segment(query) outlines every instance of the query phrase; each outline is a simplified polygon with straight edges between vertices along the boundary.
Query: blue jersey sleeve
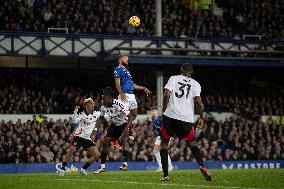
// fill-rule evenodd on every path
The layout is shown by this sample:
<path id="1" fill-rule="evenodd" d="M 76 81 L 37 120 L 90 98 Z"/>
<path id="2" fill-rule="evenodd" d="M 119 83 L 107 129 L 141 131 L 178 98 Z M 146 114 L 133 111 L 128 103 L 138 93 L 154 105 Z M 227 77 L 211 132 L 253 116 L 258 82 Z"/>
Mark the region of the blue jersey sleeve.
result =
<path id="1" fill-rule="evenodd" d="M 121 72 L 122 70 L 118 67 L 117 66 L 114 70 L 114 77 L 117 78 L 121 78 L 122 73 Z"/>

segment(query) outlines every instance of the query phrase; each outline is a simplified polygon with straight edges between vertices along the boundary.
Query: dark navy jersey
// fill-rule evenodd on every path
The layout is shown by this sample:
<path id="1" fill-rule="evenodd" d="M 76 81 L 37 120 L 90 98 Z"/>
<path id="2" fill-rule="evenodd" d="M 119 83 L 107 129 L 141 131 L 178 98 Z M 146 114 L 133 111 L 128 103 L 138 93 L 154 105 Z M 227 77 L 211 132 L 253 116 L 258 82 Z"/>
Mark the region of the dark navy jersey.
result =
<path id="1" fill-rule="evenodd" d="M 160 115 L 156 117 L 153 116 L 152 118 L 153 128 L 154 131 L 160 132 L 160 125 L 162 121 L 162 117 Z"/>
<path id="2" fill-rule="evenodd" d="M 130 73 L 126 68 L 119 66 L 114 69 L 114 77 L 116 78 L 120 78 L 120 83 L 122 90 L 124 94 L 133 94 L 134 89 L 134 85 L 131 74 Z"/>

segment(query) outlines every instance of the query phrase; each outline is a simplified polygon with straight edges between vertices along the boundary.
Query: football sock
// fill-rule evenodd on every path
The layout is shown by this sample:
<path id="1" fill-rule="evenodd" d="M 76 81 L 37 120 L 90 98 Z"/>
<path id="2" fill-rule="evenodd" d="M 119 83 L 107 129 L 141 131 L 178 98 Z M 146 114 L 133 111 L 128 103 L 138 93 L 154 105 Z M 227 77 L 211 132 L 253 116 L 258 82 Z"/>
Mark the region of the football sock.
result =
<path id="1" fill-rule="evenodd" d="M 101 164 L 105 164 L 107 156 L 108 155 L 104 152 L 101 152 Z"/>
<path id="2" fill-rule="evenodd" d="M 62 165 L 62 169 L 65 171 L 66 170 L 67 162 L 63 162 Z"/>
<path id="3" fill-rule="evenodd" d="M 105 164 L 101 164 L 100 168 L 105 168 Z"/>
<path id="4" fill-rule="evenodd" d="M 122 154 L 123 152 L 123 160 L 124 162 L 128 162 L 128 160 L 129 152 L 127 150 L 123 150 Z"/>
<path id="5" fill-rule="evenodd" d="M 200 150 L 197 146 L 194 146 L 190 148 L 194 157 L 195 158 L 197 163 L 198 163 L 199 166 L 204 166 L 202 156 Z"/>
<path id="6" fill-rule="evenodd" d="M 86 163 L 85 164 L 82 168 L 86 170 L 91 164 L 88 162 Z"/>
<path id="7" fill-rule="evenodd" d="M 161 149 L 160 152 L 162 167 L 164 175 L 164 177 L 167 177 L 168 175 L 168 150 L 166 149 Z"/>
<path id="8" fill-rule="evenodd" d="M 161 156 L 159 151 L 154 151 L 154 154 L 158 164 L 159 168 L 163 167 L 162 166 L 161 161 Z M 169 161 L 170 161 L 170 160 L 169 159 Z"/>
<path id="9" fill-rule="evenodd" d="M 173 167 L 171 161 L 170 155 L 168 153 L 168 167 L 172 168 Z"/>

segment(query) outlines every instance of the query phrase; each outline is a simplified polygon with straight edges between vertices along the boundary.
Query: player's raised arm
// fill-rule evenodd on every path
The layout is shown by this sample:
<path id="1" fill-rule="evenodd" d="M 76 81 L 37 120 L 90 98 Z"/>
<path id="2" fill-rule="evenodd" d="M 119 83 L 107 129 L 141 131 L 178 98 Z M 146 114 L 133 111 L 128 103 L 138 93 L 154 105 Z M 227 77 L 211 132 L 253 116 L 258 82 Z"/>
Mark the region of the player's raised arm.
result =
<path id="1" fill-rule="evenodd" d="M 78 111 L 80 107 L 81 106 L 76 106 L 73 114 L 72 119 L 75 124 L 78 124 L 80 120 L 80 116 L 78 115 Z"/>
<path id="2" fill-rule="evenodd" d="M 143 90 L 146 94 L 147 96 L 151 94 L 152 92 L 146 88 L 146 87 L 135 84 L 134 85 L 134 89 L 137 90 Z"/>

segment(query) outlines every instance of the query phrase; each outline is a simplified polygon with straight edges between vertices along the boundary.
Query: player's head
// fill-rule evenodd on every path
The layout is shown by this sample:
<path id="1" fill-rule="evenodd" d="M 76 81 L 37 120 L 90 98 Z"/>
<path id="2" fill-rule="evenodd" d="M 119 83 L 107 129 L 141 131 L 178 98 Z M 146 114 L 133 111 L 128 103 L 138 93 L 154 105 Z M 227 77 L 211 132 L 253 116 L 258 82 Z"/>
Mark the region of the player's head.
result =
<path id="1" fill-rule="evenodd" d="M 94 109 L 95 104 L 92 98 L 88 98 L 84 100 L 84 106 L 87 112 L 89 111 L 93 111 Z"/>
<path id="2" fill-rule="evenodd" d="M 127 65 L 128 67 L 128 56 L 124 54 L 120 54 L 118 57 L 118 60 L 119 64 L 120 64 L 126 67 Z"/>
<path id="3" fill-rule="evenodd" d="M 159 113 L 159 111 L 157 107 L 155 106 L 151 108 L 151 112 L 152 116 L 157 117 Z"/>
<path id="4" fill-rule="evenodd" d="M 112 106 L 114 97 L 113 90 L 112 88 L 108 87 L 104 89 L 103 92 L 102 97 L 102 101 L 103 105 L 108 107 L 111 106 Z"/>
<path id="5" fill-rule="evenodd" d="M 191 76 L 193 72 L 193 66 L 190 64 L 183 64 L 181 68 L 181 74 L 186 76 L 191 77 Z"/>

